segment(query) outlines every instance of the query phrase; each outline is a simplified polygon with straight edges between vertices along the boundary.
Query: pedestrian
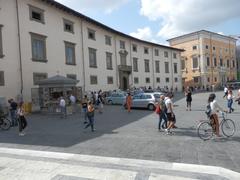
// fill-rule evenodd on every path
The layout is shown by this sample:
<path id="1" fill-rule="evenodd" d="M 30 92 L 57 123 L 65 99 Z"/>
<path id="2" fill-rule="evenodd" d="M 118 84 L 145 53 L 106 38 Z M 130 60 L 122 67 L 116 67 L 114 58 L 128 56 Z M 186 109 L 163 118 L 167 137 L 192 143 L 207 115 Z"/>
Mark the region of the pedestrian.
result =
<path id="1" fill-rule="evenodd" d="M 233 98 L 234 98 L 232 90 L 228 90 L 227 101 L 227 105 L 229 109 L 229 113 L 233 112 L 234 110 L 232 107 L 233 102 Z"/>
<path id="2" fill-rule="evenodd" d="M 240 89 L 239 87 L 238 94 L 238 95 L 235 101 L 239 103 L 237 104 L 240 105 Z"/>
<path id="3" fill-rule="evenodd" d="M 128 112 L 132 111 L 131 110 L 132 100 L 131 94 L 129 92 L 126 98 L 126 104 Z"/>
<path id="4" fill-rule="evenodd" d="M 98 93 L 98 94 L 97 98 L 98 97 L 97 101 L 98 109 L 99 113 L 103 113 L 103 99 L 101 89 Z"/>
<path id="5" fill-rule="evenodd" d="M 25 134 L 25 130 L 27 126 L 27 122 L 25 116 L 24 108 L 23 106 L 23 102 L 20 102 L 19 105 L 19 107 L 17 111 L 18 119 L 19 123 L 18 121 L 19 127 L 19 136 L 24 136 Z"/>
<path id="6" fill-rule="evenodd" d="M 88 101 L 89 101 L 86 94 L 85 96 L 84 94 L 84 97 L 82 101 L 82 109 L 84 117 L 84 124 L 87 124 L 87 113 Z"/>
<path id="7" fill-rule="evenodd" d="M 18 125 L 17 118 L 17 106 L 18 106 L 16 102 L 12 99 L 9 99 L 8 102 L 10 105 L 10 112 L 11 122 L 11 126 L 17 126 Z"/>
<path id="8" fill-rule="evenodd" d="M 226 85 L 224 87 L 224 94 L 223 98 L 227 97 L 228 93 L 228 89 Z"/>
<path id="9" fill-rule="evenodd" d="M 220 137 L 219 132 L 219 119 L 217 113 L 219 110 L 223 112 L 227 112 L 228 111 L 224 111 L 218 104 L 216 100 L 216 95 L 213 93 L 209 95 L 208 102 L 210 106 L 211 110 L 210 114 L 210 118 L 212 122 L 215 133 L 218 136 L 216 137 Z"/>
<path id="10" fill-rule="evenodd" d="M 71 107 L 73 115 L 76 111 L 76 97 L 72 94 L 71 93 L 69 100 L 70 98 Z"/>
<path id="11" fill-rule="evenodd" d="M 94 129 L 94 111 L 95 111 L 93 103 L 90 101 L 88 103 L 87 112 L 87 116 L 89 121 L 88 124 L 83 128 L 85 129 L 89 127 L 90 125 L 91 127 L 91 131 L 93 132 L 97 129 Z"/>
<path id="12" fill-rule="evenodd" d="M 166 112 L 165 97 L 164 95 L 161 95 L 159 100 L 158 104 L 160 108 L 159 118 L 158 129 L 160 132 L 162 129 L 166 129 L 167 127 L 167 121 Z"/>
<path id="13" fill-rule="evenodd" d="M 165 103 L 167 110 L 167 119 L 169 123 L 166 129 L 164 130 L 166 131 L 168 135 L 171 135 L 172 134 L 171 129 L 174 128 L 175 120 L 175 116 L 173 110 L 173 101 L 172 103 L 173 94 L 169 93 L 168 93 L 166 98 L 165 99 Z"/>
<path id="14" fill-rule="evenodd" d="M 191 88 L 187 88 L 187 91 L 185 93 L 187 105 L 186 110 L 187 112 L 188 110 L 191 111 L 191 107 L 192 97 L 192 93 L 190 89 Z"/>
<path id="15" fill-rule="evenodd" d="M 59 105 L 61 110 L 61 118 L 66 118 L 67 116 L 66 103 L 63 97 L 60 97 L 60 101 Z"/>

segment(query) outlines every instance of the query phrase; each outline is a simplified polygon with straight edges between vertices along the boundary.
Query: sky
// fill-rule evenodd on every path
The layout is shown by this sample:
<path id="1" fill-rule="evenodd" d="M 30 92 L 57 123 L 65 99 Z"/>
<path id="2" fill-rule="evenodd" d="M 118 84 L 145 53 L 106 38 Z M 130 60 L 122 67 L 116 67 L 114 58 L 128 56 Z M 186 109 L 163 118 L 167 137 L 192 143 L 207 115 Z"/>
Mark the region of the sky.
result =
<path id="1" fill-rule="evenodd" d="M 225 35 L 235 35 L 240 36 L 240 0 L 55 0 L 83 14 L 108 26 L 116 30 L 143 40 L 149 41 L 165 45 L 168 45 L 167 39 L 182 35 L 188 33 L 204 29 Z"/>

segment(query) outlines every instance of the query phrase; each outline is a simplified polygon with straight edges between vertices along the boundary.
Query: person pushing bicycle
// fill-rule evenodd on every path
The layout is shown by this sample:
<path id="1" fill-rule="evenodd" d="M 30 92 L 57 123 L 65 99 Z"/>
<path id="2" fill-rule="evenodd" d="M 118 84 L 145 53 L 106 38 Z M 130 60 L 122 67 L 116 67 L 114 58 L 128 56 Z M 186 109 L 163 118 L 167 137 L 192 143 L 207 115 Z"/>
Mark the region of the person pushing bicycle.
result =
<path id="1" fill-rule="evenodd" d="M 219 131 L 219 121 L 218 114 L 217 116 L 218 111 L 226 112 L 227 114 L 227 111 L 220 107 L 217 102 L 216 99 L 216 95 L 213 93 L 209 95 L 208 102 L 210 106 L 211 110 L 210 117 L 211 123 L 213 123 L 214 127 L 213 125 L 216 134 L 218 138 L 219 136 L 220 138 Z"/>

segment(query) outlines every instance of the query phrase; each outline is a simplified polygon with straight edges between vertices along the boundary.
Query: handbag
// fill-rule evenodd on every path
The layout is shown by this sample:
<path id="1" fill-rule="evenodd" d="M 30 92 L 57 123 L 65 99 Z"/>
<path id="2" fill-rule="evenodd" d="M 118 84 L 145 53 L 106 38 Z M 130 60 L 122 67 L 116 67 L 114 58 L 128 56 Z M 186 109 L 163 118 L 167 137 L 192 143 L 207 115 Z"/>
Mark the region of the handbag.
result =
<path id="1" fill-rule="evenodd" d="M 155 110 L 156 114 L 160 114 L 161 112 L 160 106 L 158 105 L 157 105 Z"/>

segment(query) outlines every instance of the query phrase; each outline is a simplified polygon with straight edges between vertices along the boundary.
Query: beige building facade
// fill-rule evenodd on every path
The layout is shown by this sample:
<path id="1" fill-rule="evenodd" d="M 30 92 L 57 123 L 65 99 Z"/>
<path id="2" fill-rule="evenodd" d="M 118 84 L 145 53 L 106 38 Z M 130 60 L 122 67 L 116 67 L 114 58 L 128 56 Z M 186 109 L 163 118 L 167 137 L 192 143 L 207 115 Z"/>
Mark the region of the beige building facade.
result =
<path id="1" fill-rule="evenodd" d="M 32 102 L 32 90 L 38 88 L 38 81 L 60 74 L 59 75 L 79 80 L 77 86 L 82 88 L 83 92 L 90 91 L 121 89 L 125 90 L 134 87 L 141 87 L 145 86 L 155 88 L 168 86 L 166 87 L 180 90 L 182 86 L 180 64 L 180 49 L 166 46 L 137 39 L 109 27 L 79 13 L 59 3 L 51 0 L 0 0 L 0 97 L 11 98 L 22 96 L 25 102 Z"/>
<path id="2" fill-rule="evenodd" d="M 205 88 L 208 86 L 222 86 L 228 81 L 232 81 L 237 79 L 237 74 L 236 51 L 236 39 L 231 37 L 222 35 L 212 32 L 204 30 L 199 31 L 188 34 L 170 39 L 168 41 L 171 47 L 180 48 L 186 50 L 181 53 L 181 67 L 183 84 L 185 87 L 189 86 Z"/>

